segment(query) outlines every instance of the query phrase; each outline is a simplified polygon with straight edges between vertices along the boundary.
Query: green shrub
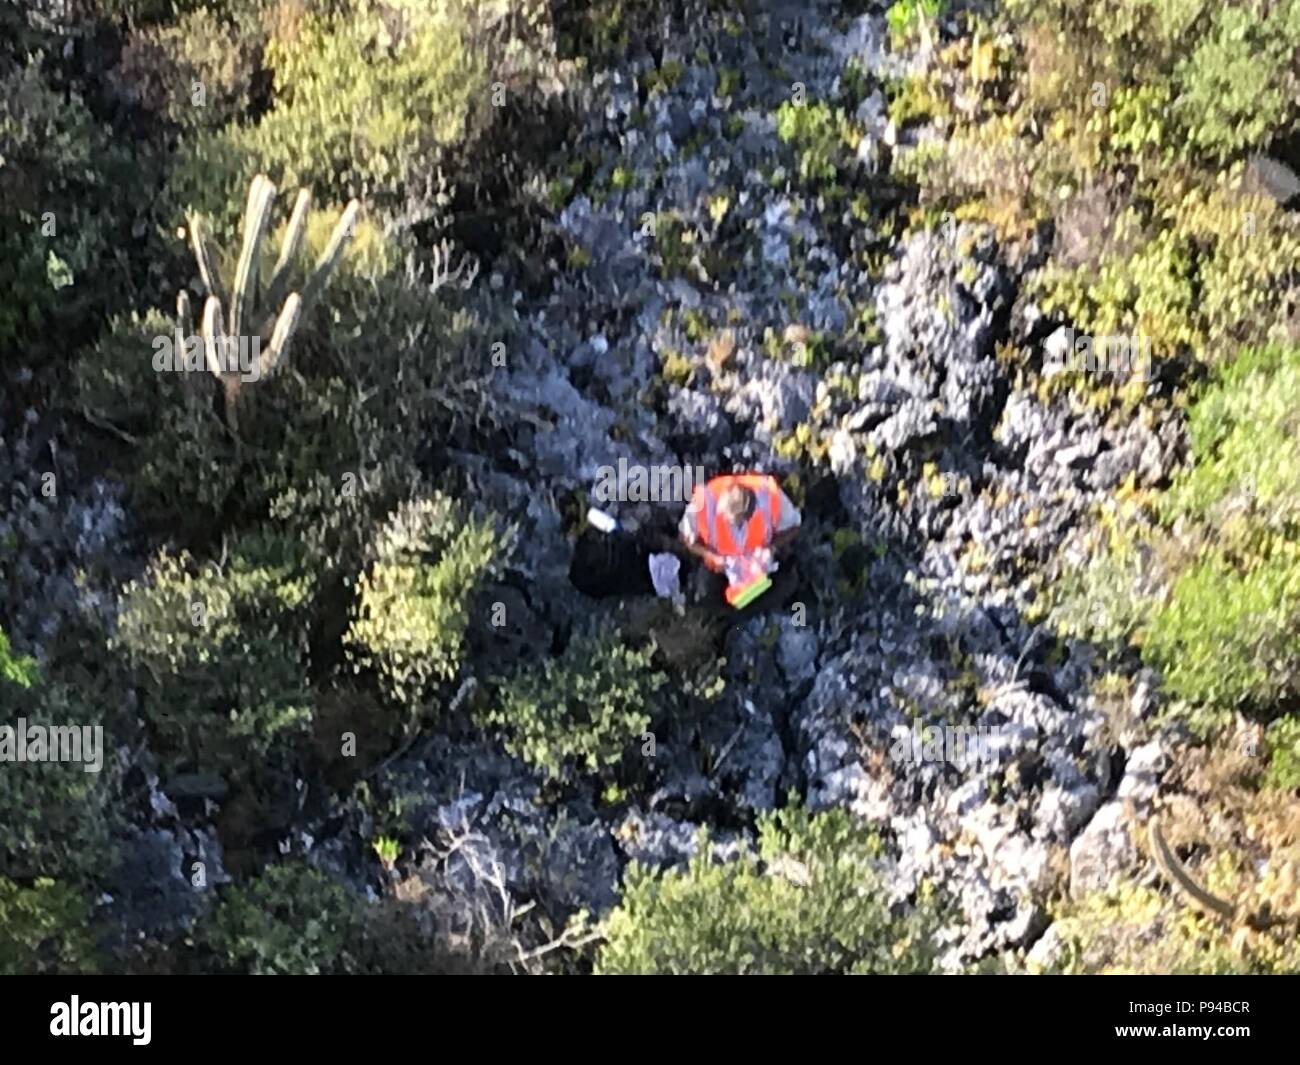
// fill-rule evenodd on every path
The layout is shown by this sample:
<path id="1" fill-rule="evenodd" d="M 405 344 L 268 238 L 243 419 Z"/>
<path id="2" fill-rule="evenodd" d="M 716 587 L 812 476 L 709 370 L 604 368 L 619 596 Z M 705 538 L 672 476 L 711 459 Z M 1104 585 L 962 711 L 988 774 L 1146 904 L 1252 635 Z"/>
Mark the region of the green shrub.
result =
<path id="1" fill-rule="evenodd" d="M 30 725 L 99 726 L 103 728 L 100 771 L 88 773 L 89 753 L 82 749 L 86 763 L 63 761 L 0 762 L 0 871 L 23 879 L 41 876 L 82 884 L 100 882 L 114 861 L 114 839 L 124 823 L 120 790 L 121 768 L 113 752 L 130 739 L 108 711 L 121 703 L 126 680 L 120 671 L 95 665 L 97 648 L 83 645 L 78 649 L 91 669 L 65 662 L 57 665 L 58 677 L 43 677 L 26 690 L 0 684 L 0 706 L 6 711 L 0 719 L 10 725 L 23 716 Z"/>
<path id="2" fill-rule="evenodd" d="M 501 680 L 491 706 L 481 714 L 481 724 L 501 729 L 507 751 L 555 779 L 602 769 L 618 762 L 634 742 L 638 744 L 651 719 L 650 703 L 666 678 L 650 668 L 651 650 L 633 650 L 622 643 L 617 632 L 592 632 L 575 635 L 560 656 L 546 659 L 539 667 L 529 667 Z"/>
<path id="3" fill-rule="evenodd" d="M 157 338 L 175 338 L 177 323 L 155 310 L 143 315 L 133 314 L 115 318 L 104 335 L 84 357 L 78 360 L 75 369 L 76 397 L 82 407 L 97 418 L 106 420 L 128 434 L 151 435 L 162 430 L 160 422 L 169 411 L 183 406 L 187 398 L 211 399 L 211 389 L 194 386 L 208 385 L 203 368 L 193 373 L 155 371 L 153 363 Z M 170 446 L 176 449 L 177 441 L 173 435 Z"/>
<path id="4" fill-rule="evenodd" d="M 1287 324 L 1275 311 L 1279 300 L 1289 286 L 1293 263 L 1300 259 L 1300 230 L 1294 218 L 1271 201 L 1244 188 L 1244 169 L 1236 164 L 1199 188 L 1178 189 L 1176 181 L 1151 191 L 1166 201 L 1152 218 L 1130 208 L 1115 223 L 1097 260 L 1076 265 L 1051 263 L 1036 275 L 1034 284 L 1046 305 L 1075 321 L 1077 328 L 1096 336 L 1135 335 L 1148 338 L 1158 359 L 1186 350 L 1210 365 L 1229 361 L 1241 345 L 1261 344 L 1285 337 Z"/>
<path id="5" fill-rule="evenodd" d="M 1194 461 L 1154 503 L 1151 524 L 1136 520 L 1112 530 L 1111 543 L 1088 568 L 1065 582 L 1057 617 L 1068 632 L 1111 639 L 1133 638 L 1148 661 L 1160 667 L 1169 691 L 1190 703 L 1218 711 L 1244 704 L 1266 711 L 1300 694 L 1300 517 L 1295 509 L 1300 480 L 1300 446 L 1295 413 L 1300 403 L 1300 347 L 1245 352 L 1204 390 L 1188 413 Z"/>
<path id="6" fill-rule="evenodd" d="M 401 446 L 394 425 L 380 425 L 368 409 L 350 402 L 352 391 L 343 380 L 325 374 L 314 381 L 302 373 L 279 373 L 242 390 L 239 403 L 239 432 L 243 447 L 237 446 L 213 404 L 220 387 L 207 369 L 189 373 L 151 371 L 147 330 L 166 324 L 152 315 L 143 325 L 119 326 L 84 361 L 80 384 L 88 409 L 101 418 L 105 409 L 118 413 L 110 422 L 136 435 L 121 472 L 131 487 L 134 506 L 142 518 L 187 545 L 208 544 L 259 521 L 282 493 L 324 477 L 342 493 L 345 474 L 356 476 L 371 463 L 364 455 L 390 445 L 390 458 L 408 453 L 413 445 Z M 295 341 L 304 360 L 310 357 L 301 351 L 313 340 L 299 336 Z"/>
<path id="7" fill-rule="evenodd" d="M 1064 974 L 1143 974 L 1228 975 L 1270 970 L 1254 966 L 1233 949 L 1223 931 L 1214 921 L 1176 904 L 1158 889 L 1122 882 L 1103 892 L 1094 893 L 1068 906 L 1053 926 L 1062 943 L 1061 956 L 1051 969 Z"/>
<path id="8" fill-rule="evenodd" d="M 345 947 L 356 926 L 364 902 L 320 872 L 302 863 L 273 864 L 248 883 L 227 888 L 216 907 L 196 927 L 194 944 L 221 969 L 235 973 L 259 975 L 308 975 L 348 971 Z"/>
<path id="9" fill-rule="evenodd" d="M 364 567 L 364 552 L 376 524 L 411 494 L 418 482 L 399 457 L 394 461 L 354 472 L 304 474 L 299 481 L 282 480 L 268 485 L 277 491 L 270 503 L 269 517 L 284 534 L 301 543 L 316 563 L 323 583 L 336 574 L 350 578 Z"/>
<path id="10" fill-rule="evenodd" d="M 607 974 L 755 974 L 912 973 L 929 971 L 933 962 L 929 930 L 935 916 L 931 903 L 924 902 L 902 917 L 892 914 L 878 870 L 879 843 L 842 810 L 830 811 L 814 816 L 794 807 L 766 816 L 760 823 L 759 854 L 721 863 L 711 861 L 706 840 L 684 869 L 657 874 L 635 863 L 626 874 L 622 902 L 604 922 L 605 941 L 596 960 L 596 971 Z"/>
<path id="11" fill-rule="evenodd" d="M 38 677 L 35 661 L 29 657 L 12 654 L 8 636 L 0 629 L 0 680 L 29 689 Z"/>
<path id="12" fill-rule="evenodd" d="M 1150 340 L 1158 361 L 1188 352 L 1211 365 L 1230 359 L 1237 347 L 1281 340 L 1287 327 L 1276 309 L 1290 300 L 1295 262 L 1300 261 L 1300 221 L 1244 182 L 1243 155 L 1252 151 L 1287 150 L 1300 118 L 1298 74 L 1290 58 L 1300 43 L 1300 2 L 1213 4 L 1200 0 L 1109 0 L 1081 7 L 1066 0 L 1013 0 L 991 26 L 971 15 L 984 39 L 1014 41 L 1012 46 L 955 43 L 928 77 L 929 108 L 945 136 L 913 152 L 902 151 L 899 168 L 920 184 L 922 203 L 992 222 L 1006 238 L 1023 239 L 1049 218 L 1054 222 L 1057 252 L 1028 278 L 1028 288 L 1042 305 L 1093 336 L 1138 334 Z"/>
<path id="13" fill-rule="evenodd" d="M 1194 49 L 1174 70 L 1180 91 L 1176 112 L 1194 148 L 1224 159 L 1245 148 L 1264 146 L 1295 123 L 1300 82 L 1294 64 L 1294 52 L 1300 41 L 1300 5 L 1291 0 L 1276 3 L 1249 3 L 1219 6 Z"/>
<path id="14" fill-rule="evenodd" d="M 268 40 L 264 63 L 273 73 L 273 108 L 254 125 L 231 125 L 215 136 L 194 138 L 186 147 L 172 186 L 177 201 L 207 212 L 223 204 L 257 172 L 268 172 L 286 187 L 309 186 L 325 199 L 345 200 L 363 192 L 371 203 L 393 202 L 407 184 L 435 173 L 447 149 L 461 143 L 492 106 L 483 54 L 472 44 L 470 22 L 454 3 L 431 6 L 406 0 L 386 5 L 369 0 L 356 0 L 334 14 L 306 14 Z"/>
<path id="15" fill-rule="evenodd" d="M 371 974 L 469 974 L 493 971 L 494 959 L 488 950 L 477 956 L 460 938 L 439 926 L 436 910 L 419 900 L 403 901 L 386 896 L 373 904 L 306 864 L 288 863 L 270 866 L 246 883 L 226 889 L 215 908 L 199 921 L 192 938 L 195 950 L 185 958 L 197 971 L 248 974 Z"/>
<path id="16" fill-rule="evenodd" d="M 233 544 L 228 559 L 200 565 L 188 555 L 160 554 L 143 577 L 124 588 L 114 644 L 136 670 L 143 689 L 145 712 L 158 737 L 160 751 L 170 766 L 185 763 L 241 774 L 272 754 L 288 754 L 313 718 L 313 702 L 308 681 L 310 611 L 315 584 L 312 568 L 299 545 L 273 535 L 256 535 Z"/>
<path id="17" fill-rule="evenodd" d="M 1243 702 L 1262 707 L 1300 691 L 1300 553 L 1294 543 L 1275 542 L 1247 559 L 1232 558 L 1212 548 L 1173 580 L 1169 599 L 1155 607 L 1142 639 L 1143 655 L 1161 666 L 1166 687 L 1177 697 L 1227 707 Z"/>
<path id="18" fill-rule="evenodd" d="M 1294 791 L 1300 788 L 1300 721 L 1293 716 L 1272 721 L 1265 735 L 1269 764 L 1265 779 L 1269 785 L 1283 791 Z"/>
<path id="19" fill-rule="evenodd" d="M 185 13 L 173 24 L 143 26 L 129 36 L 112 76 L 132 101 L 165 117 L 185 131 L 214 130 L 246 116 L 252 102 L 254 85 L 261 72 L 261 56 L 267 36 L 257 9 L 257 0 L 241 0 L 216 7 L 205 4 Z"/>
<path id="20" fill-rule="evenodd" d="M 1300 518 L 1300 440 L 1297 436 L 1296 406 L 1300 401 L 1300 349 L 1275 347 L 1242 352 L 1199 397 L 1189 412 L 1188 429 L 1194 462 L 1164 496 L 1159 510 L 1167 525 L 1184 515 L 1215 530 L 1215 539 L 1229 538 L 1235 547 L 1247 547 L 1253 537 L 1287 532 Z"/>
<path id="21" fill-rule="evenodd" d="M 920 28 L 923 22 L 931 26 L 945 11 L 948 5 L 944 0 L 898 0 L 887 9 L 886 22 L 892 37 L 896 44 L 903 45 L 915 34 L 921 32 Z M 931 37 L 937 37 L 937 33 L 931 28 Z"/>
<path id="22" fill-rule="evenodd" d="M 488 525 L 466 519 L 448 498 L 436 494 L 400 506 L 379 531 L 372 546 L 373 563 L 358 581 L 355 618 L 346 636 L 355 670 L 374 669 L 389 697 L 414 713 L 428 697 L 434 684 L 452 678 L 460 666 L 471 596 L 498 551 L 498 534 Z"/>
<path id="23" fill-rule="evenodd" d="M 90 909 L 83 897 L 69 886 L 40 877 L 29 887 L 23 887 L 4 877 L 0 877 L 0 975 L 84 974 L 96 972 L 99 966 L 94 940 L 90 932 Z"/>
<path id="24" fill-rule="evenodd" d="M 221 419 L 212 406 L 210 402 L 193 398 L 163 406 L 154 425 L 156 431 L 143 437 L 135 447 L 132 465 L 125 471 L 137 514 L 152 528 L 165 530 L 181 544 L 206 544 L 232 530 L 232 520 L 265 506 L 259 470 L 240 460 Z M 205 370 L 194 385 L 205 392 L 214 382 Z"/>
<path id="25" fill-rule="evenodd" d="M 122 156 L 76 94 L 56 92 L 46 84 L 35 61 L 25 68 L 0 74 L 0 290 L 6 295 L 0 306 L 0 349 L 24 353 L 33 366 L 42 353 L 67 360 L 66 344 L 60 334 L 101 297 L 102 274 L 112 273 L 117 258 L 113 214 L 104 207 L 117 201 L 117 182 L 123 181 Z"/>
<path id="26" fill-rule="evenodd" d="M 446 306 L 446 291 L 433 291 L 404 263 L 413 247 L 408 237 L 383 235 L 373 220 L 361 217 L 331 279 L 328 297 L 305 306 L 284 365 L 273 375 L 239 390 L 239 447 L 213 408 L 221 388 L 205 367 L 188 373 L 154 370 L 155 344 L 175 336 L 175 322 L 159 313 L 117 318 L 108 333 L 77 362 L 76 401 L 94 418 L 116 427 L 133 441 L 118 460 L 120 475 L 131 485 L 133 512 L 199 556 L 272 516 L 288 537 L 309 545 L 325 585 L 357 573 L 372 523 L 419 489 L 418 453 L 468 419 L 485 426 L 494 412 L 481 380 L 490 342 L 511 340 L 511 326 Z M 316 262 L 340 216 L 328 207 L 310 212 L 298 266 Z M 212 249 L 217 276 L 233 276 L 236 241 Z M 262 247 L 267 258 L 283 243 L 286 220 Z M 271 274 L 269 258 L 261 274 Z"/>
<path id="27" fill-rule="evenodd" d="M 1161 503 L 1160 513 L 1167 528 L 1178 526 L 1191 558 L 1173 578 L 1170 595 L 1153 610 L 1143 645 L 1145 652 L 1162 665 L 1171 689 L 1187 698 L 1228 705 L 1243 701 L 1262 706 L 1300 692 L 1300 671 L 1296 667 L 1300 643 L 1300 554 L 1295 533 L 1300 526 L 1300 444 L 1295 413 L 1300 402 L 1300 348 L 1248 353 L 1198 400 L 1188 416 L 1195 464 L 1177 479 Z"/>
<path id="28" fill-rule="evenodd" d="M 797 154 L 797 172 L 803 181 L 816 184 L 833 181 L 841 169 L 849 165 L 861 135 L 846 111 L 821 101 L 797 103 L 788 101 L 781 105 L 776 114 L 776 132 L 782 141 L 793 146 Z"/>
<path id="29" fill-rule="evenodd" d="M 1264 144 L 1287 129 L 1297 116 L 1295 100 L 1296 75 L 1289 58 L 1300 35 L 1300 7 L 1291 0 L 1275 3 L 1247 0 L 1220 6 L 1203 0 L 1163 0 L 1159 5 L 1140 0 L 1105 0 L 1082 9 L 1066 0 L 1013 0 L 1008 5 L 1011 27 L 1023 38 L 1032 39 L 1043 63 L 1031 68 L 1030 99 L 1034 106 L 1055 109 L 1065 107 L 1092 108 L 1091 89 L 1100 82 L 1111 94 L 1139 90 L 1163 94 L 1173 106 L 1164 122 L 1165 136 L 1147 143 L 1153 148 L 1181 144 L 1221 159 L 1242 147 Z"/>
<path id="30" fill-rule="evenodd" d="M 261 519 L 277 496 L 323 477 L 341 488 L 345 476 L 414 452 L 412 434 L 380 417 L 410 413 L 411 408 L 376 410 L 379 401 L 412 390 L 397 374 L 403 351 L 416 345 L 408 330 L 418 312 L 425 324 L 439 321 L 436 304 L 426 292 L 422 299 L 400 274 L 391 278 L 398 250 L 364 217 L 353 224 L 353 235 L 331 278 L 330 300 L 310 300 L 305 304 L 290 349 L 275 374 L 239 389 L 239 436 L 246 449 L 232 448 L 231 436 L 213 408 L 222 387 L 204 365 L 188 371 L 154 369 L 160 341 L 176 343 L 177 322 L 157 312 L 115 318 L 108 332 L 77 362 L 76 399 L 91 416 L 109 423 L 133 438 L 133 450 L 121 473 L 132 486 L 136 512 L 188 544 L 214 541 L 230 527 Z M 296 265 L 305 267 L 318 260 L 340 215 L 338 208 L 310 212 Z M 262 245 L 262 277 L 269 277 L 285 235 L 287 217 Z M 237 244 L 212 249 L 216 275 L 233 278 Z M 375 402 L 357 405 L 345 377 L 358 378 Z M 335 288 L 341 291 L 347 310 L 365 314 L 364 321 L 330 311 Z M 422 392 L 411 397 L 412 404 L 426 398 Z"/>

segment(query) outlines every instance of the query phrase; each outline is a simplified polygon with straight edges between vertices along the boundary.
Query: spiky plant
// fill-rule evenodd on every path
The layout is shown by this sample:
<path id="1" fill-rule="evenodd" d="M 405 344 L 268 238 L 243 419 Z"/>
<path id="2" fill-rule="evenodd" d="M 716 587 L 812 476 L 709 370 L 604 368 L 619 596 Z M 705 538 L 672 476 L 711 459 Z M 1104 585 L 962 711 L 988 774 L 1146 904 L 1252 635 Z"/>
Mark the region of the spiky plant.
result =
<path id="1" fill-rule="evenodd" d="M 192 214 L 189 219 L 191 242 L 206 296 L 200 326 L 205 365 L 223 387 L 225 417 L 231 432 L 237 432 L 241 389 L 245 381 L 259 381 L 273 374 L 280 364 L 305 307 L 325 288 L 353 231 L 361 206 L 355 198 L 348 204 L 300 292 L 289 290 L 291 269 L 298 255 L 312 198 L 309 190 L 300 188 L 277 262 L 264 290 L 260 284 L 259 269 L 261 245 L 266 233 L 276 190 L 266 175 L 258 174 L 251 183 L 244 218 L 241 251 L 229 296 L 217 273 L 203 220 Z M 178 328 L 182 342 L 193 334 L 189 294 L 182 289 L 178 297 Z M 252 337 L 257 337 L 256 363 L 247 370 L 239 365 L 238 356 Z M 251 334 L 244 331 L 251 325 L 255 327 Z"/>

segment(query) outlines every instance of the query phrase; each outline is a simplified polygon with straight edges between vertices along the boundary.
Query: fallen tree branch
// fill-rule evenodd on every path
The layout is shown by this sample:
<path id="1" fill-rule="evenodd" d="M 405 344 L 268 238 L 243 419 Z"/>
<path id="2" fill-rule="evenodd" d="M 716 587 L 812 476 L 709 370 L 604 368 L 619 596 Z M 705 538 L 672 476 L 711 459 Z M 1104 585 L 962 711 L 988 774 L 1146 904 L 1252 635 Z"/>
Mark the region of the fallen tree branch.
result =
<path id="1" fill-rule="evenodd" d="M 1178 859 L 1166 841 L 1159 827 L 1158 818 L 1153 817 L 1149 823 L 1149 844 L 1156 863 L 1179 895 L 1201 911 L 1220 918 L 1229 924 L 1233 923 L 1236 913 L 1236 906 L 1231 901 L 1218 897 L 1196 883 L 1186 868 Z"/>

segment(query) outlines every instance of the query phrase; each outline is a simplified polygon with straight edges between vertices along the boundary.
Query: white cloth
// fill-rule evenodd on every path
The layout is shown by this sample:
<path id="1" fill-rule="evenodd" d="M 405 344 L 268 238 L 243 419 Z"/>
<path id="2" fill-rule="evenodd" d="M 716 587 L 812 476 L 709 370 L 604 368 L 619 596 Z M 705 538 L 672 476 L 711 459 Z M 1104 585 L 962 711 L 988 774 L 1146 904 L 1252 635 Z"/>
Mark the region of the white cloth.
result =
<path id="1" fill-rule="evenodd" d="M 649 557 L 649 567 L 651 579 L 657 596 L 661 598 L 676 598 L 681 594 L 679 581 L 680 561 L 675 554 L 667 553 L 653 553 Z"/>

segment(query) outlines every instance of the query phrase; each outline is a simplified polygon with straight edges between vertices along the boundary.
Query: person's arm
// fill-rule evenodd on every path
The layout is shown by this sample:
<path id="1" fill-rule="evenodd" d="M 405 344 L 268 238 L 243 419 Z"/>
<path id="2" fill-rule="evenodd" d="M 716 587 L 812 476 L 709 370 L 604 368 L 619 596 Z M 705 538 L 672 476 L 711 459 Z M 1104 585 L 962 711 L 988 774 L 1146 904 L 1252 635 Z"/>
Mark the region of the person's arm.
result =
<path id="1" fill-rule="evenodd" d="M 797 536 L 801 527 L 802 518 L 798 509 L 784 492 L 778 488 L 781 493 L 778 526 L 772 538 L 771 548 L 775 552 L 788 546 Z"/>
<path id="2" fill-rule="evenodd" d="M 773 537 L 771 546 L 773 551 L 778 551 L 783 549 L 789 545 L 797 536 L 800 529 L 800 525 L 795 525 L 776 533 Z"/>
<path id="3" fill-rule="evenodd" d="M 724 565 L 723 558 L 700 541 L 696 532 L 696 504 L 693 502 L 684 513 L 678 527 L 678 535 L 681 546 L 694 557 L 702 561 L 708 567 L 720 572 Z"/>
<path id="4" fill-rule="evenodd" d="M 688 552 L 702 561 L 708 567 L 717 571 L 722 571 L 725 566 L 724 557 L 697 541 L 693 542 L 688 542 L 683 539 L 682 543 Z"/>

